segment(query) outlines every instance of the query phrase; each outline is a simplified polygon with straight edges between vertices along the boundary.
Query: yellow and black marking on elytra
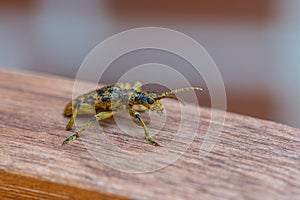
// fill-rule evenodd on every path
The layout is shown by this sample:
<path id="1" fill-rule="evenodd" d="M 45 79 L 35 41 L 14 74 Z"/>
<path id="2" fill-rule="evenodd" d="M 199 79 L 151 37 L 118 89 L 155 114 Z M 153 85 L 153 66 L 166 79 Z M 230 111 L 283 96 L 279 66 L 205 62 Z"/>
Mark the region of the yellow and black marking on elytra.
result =
<path id="1" fill-rule="evenodd" d="M 120 83 L 103 87 L 79 96 L 75 99 L 67 104 L 64 111 L 64 116 L 71 117 L 66 127 L 66 130 L 71 130 L 78 114 L 96 114 L 91 119 L 73 134 L 68 137 L 63 141 L 63 145 L 68 143 L 80 137 L 83 133 L 93 122 L 103 120 L 112 117 L 117 112 L 125 109 L 129 111 L 130 116 L 136 118 L 140 123 L 144 129 L 147 141 L 148 141 L 153 145 L 157 146 L 158 144 L 150 135 L 146 125 L 141 117 L 140 113 L 133 108 L 136 105 L 140 107 L 140 111 L 155 111 L 162 115 L 164 108 L 160 101 L 162 98 L 173 98 L 182 101 L 182 100 L 175 96 L 175 93 L 190 90 L 202 90 L 201 88 L 189 87 L 172 90 L 161 94 L 157 94 L 154 92 L 146 91 L 142 91 L 142 84 L 138 82 L 131 87 L 127 82 L 126 84 Z"/>

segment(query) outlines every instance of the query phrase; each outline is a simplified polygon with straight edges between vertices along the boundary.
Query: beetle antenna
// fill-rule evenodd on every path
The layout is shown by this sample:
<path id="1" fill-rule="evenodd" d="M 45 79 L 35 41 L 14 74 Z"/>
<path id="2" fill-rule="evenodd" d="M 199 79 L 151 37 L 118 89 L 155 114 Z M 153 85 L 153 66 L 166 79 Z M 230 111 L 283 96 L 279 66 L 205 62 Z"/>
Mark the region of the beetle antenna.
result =
<path id="1" fill-rule="evenodd" d="M 184 103 L 184 101 L 178 97 L 174 95 L 176 94 L 175 93 L 187 91 L 192 90 L 197 90 L 201 91 L 203 90 L 202 88 L 192 87 L 188 87 L 186 88 L 181 88 L 172 90 L 161 94 L 156 97 L 156 99 L 171 98 L 177 99 L 178 100 L 182 103 Z"/>

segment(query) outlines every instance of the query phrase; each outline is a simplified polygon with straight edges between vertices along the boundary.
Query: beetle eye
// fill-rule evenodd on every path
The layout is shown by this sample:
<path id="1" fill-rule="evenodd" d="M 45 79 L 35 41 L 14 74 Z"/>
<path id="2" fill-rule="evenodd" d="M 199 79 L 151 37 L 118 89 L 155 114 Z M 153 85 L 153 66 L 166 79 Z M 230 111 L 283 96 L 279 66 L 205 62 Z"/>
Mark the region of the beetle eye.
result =
<path id="1" fill-rule="evenodd" d="M 142 102 L 146 102 L 147 101 L 147 97 L 143 97 L 141 98 Z"/>
<path id="2" fill-rule="evenodd" d="M 147 101 L 149 104 L 153 104 L 154 102 L 155 101 L 151 98 L 148 98 Z"/>

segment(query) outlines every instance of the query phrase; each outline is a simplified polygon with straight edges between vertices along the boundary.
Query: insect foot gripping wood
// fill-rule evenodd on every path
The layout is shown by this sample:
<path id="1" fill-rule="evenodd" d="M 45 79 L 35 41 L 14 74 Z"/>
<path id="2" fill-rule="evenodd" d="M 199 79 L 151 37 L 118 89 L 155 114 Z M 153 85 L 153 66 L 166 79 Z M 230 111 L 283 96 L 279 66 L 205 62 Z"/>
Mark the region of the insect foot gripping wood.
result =
<path id="1" fill-rule="evenodd" d="M 155 111 L 159 114 L 163 113 L 164 108 L 160 101 L 162 98 L 172 98 L 183 102 L 182 100 L 175 96 L 175 93 L 191 90 L 202 90 L 201 88 L 191 87 L 172 90 L 161 94 L 157 94 L 154 92 L 142 91 L 142 84 L 138 82 L 131 87 L 127 82 L 126 84 L 120 83 L 103 87 L 92 91 L 77 97 L 77 98 L 67 104 L 64 111 L 64 115 L 71 118 L 66 126 L 66 130 L 71 130 L 77 115 L 80 112 L 92 114 L 96 112 L 94 116 L 73 134 L 65 139 L 62 144 L 65 145 L 81 136 L 84 132 L 93 122 L 103 120 L 112 117 L 117 112 L 126 109 L 129 113 L 131 117 L 136 118 L 144 129 L 147 141 L 152 145 L 159 146 L 159 145 L 152 137 L 149 133 L 148 129 L 141 116 L 140 113 L 133 109 L 134 105 L 138 105 L 142 111 Z"/>

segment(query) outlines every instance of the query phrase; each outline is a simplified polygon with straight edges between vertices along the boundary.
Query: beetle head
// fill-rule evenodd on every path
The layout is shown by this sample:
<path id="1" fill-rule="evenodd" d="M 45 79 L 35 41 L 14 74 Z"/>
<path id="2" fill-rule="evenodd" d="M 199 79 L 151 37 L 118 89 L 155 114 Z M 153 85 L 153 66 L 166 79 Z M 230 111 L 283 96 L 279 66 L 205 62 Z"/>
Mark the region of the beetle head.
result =
<path id="1" fill-rule="evenodd" d="M 153 111 L 155 111 L 159 114 L 162 114 L 164 109 L 163 105 L 161 104 L 160 99 L 156 99 L 158 95 L 156 93 L 152 92 L 143 92 L 139 95 L 138 102 L 134 102 L 136 103 L 144 106 L 149 109 Z"/>
<path id="2" fill-rule="evenodd" d="M 160 100 L 164 98 L 170 98 L 175 99 L 181 102 L 182 103 L 184 103 L 184 101 L 175 95 L 175 93 L 190 90 L 203 90 L 200 88 L 188 87 L 190 88 L 182 88 L 169 91 L 161 94 L 157 94 L 153 92 L 141 92 L 138 97 L 135 98 L 135 104 L 139 104 L 144 106 L 149 109 L 153 111 L 155 111 L 160 114 L 162 114 L 164 109 L 163 105 L 161 104 Z"/>

